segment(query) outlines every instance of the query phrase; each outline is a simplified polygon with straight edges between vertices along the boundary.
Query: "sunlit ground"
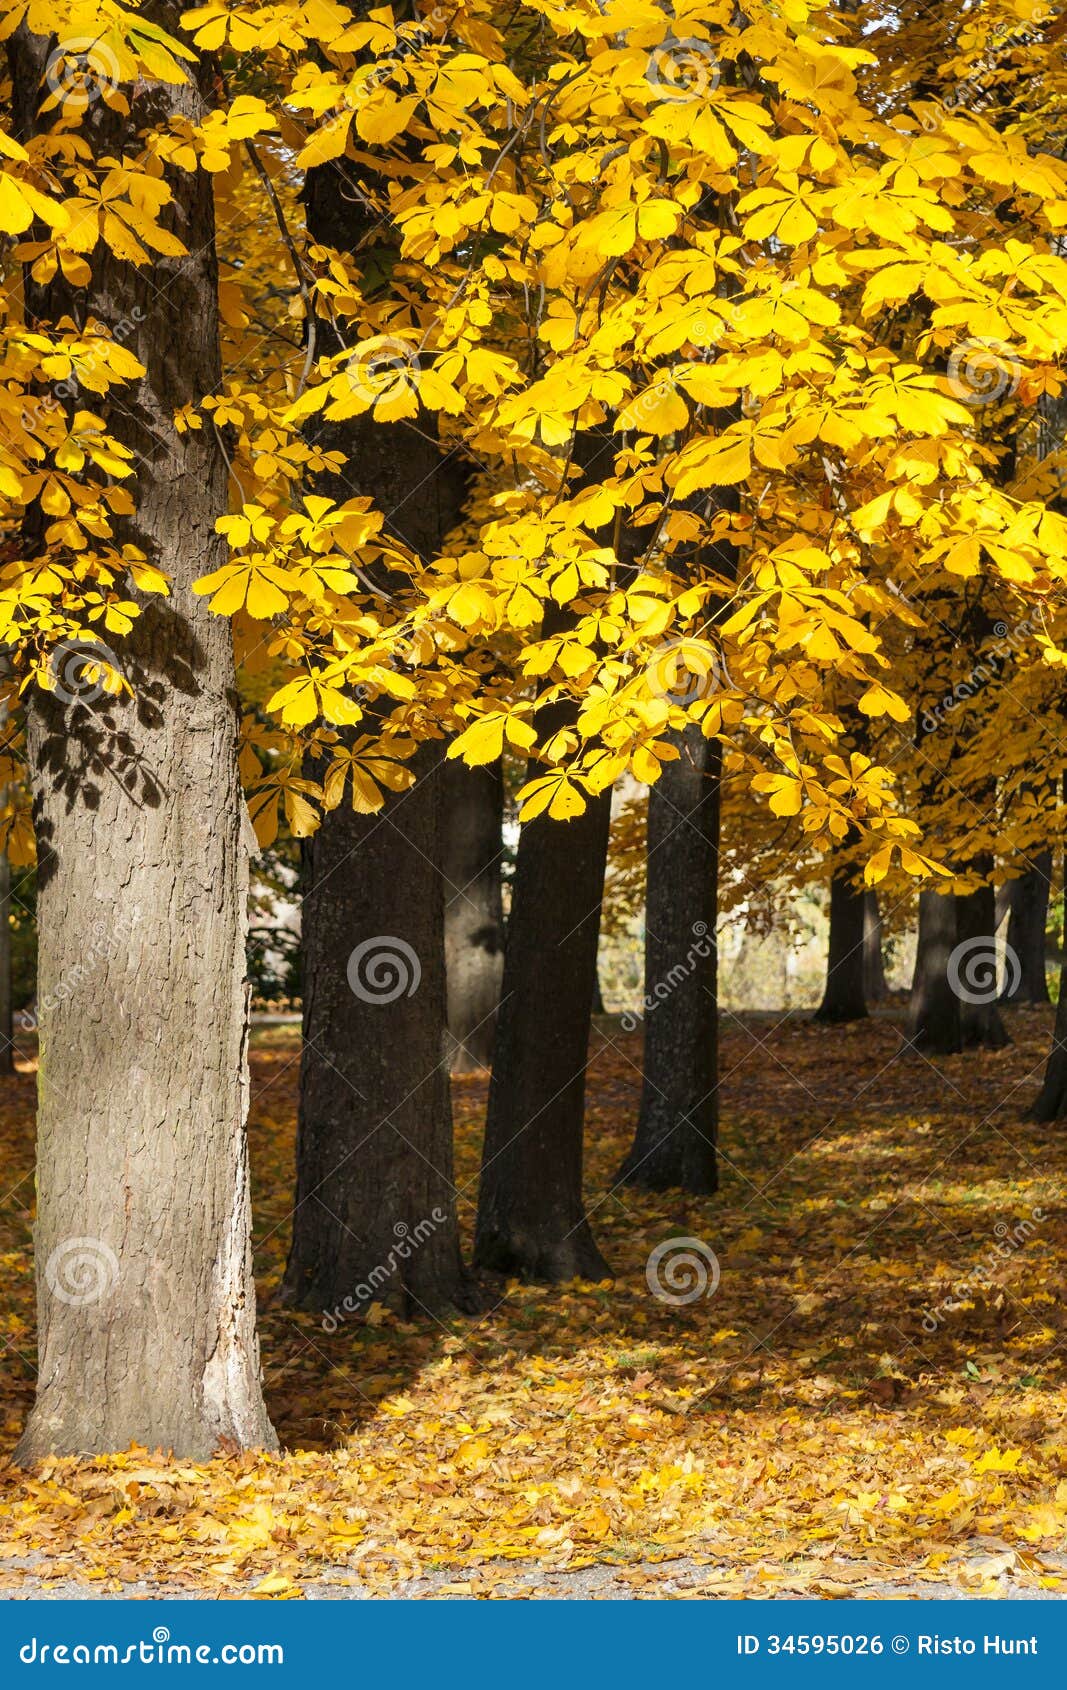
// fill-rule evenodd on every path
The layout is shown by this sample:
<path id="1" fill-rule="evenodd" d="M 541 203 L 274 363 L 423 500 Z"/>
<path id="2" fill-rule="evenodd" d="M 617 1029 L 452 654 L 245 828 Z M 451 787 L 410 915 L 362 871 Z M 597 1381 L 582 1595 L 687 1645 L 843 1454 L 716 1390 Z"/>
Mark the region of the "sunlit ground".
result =
<path id="1" fill-rule="evenodd" d="M 329 1337 L 314 1316 L 293 1316 L 275 1296 L 287 1249 L 298 1060 L 295 1028 L 262 1029 L 254 1051 L 253 1173 L 263 1356 L 270 1409 L 287 1453 L 189 1466 L 137 1451 L 101 1462 L 52 1462 L 33 1478 L 5 1470 L 0 1501 L 0 1583 L 14 1587 L 28 1575 L 98 1579 L 107 1590 L 144 1577 L 265 1595 L 295 1595 L 326 1568 L 347 1569 L 380 1590 L 434 1566 L 455 1567 L 458 1586 L 489 1594 L 518 1562 L 560 1569 L 696 1557 L 708 1591 L 849 1594 L 902 1573 L 989 1593 L 1000 1575 L 1056 1589 L 1067 1521 L 1063 1288 L 1067 1274 L 1067 1232 L 1062 1201 L 1065 1130 L 1024 1123 L 1044 1062 L 1052 1013 L 1010 1012 L 1011 1049 L 928 1062 L 900 1052 L 899 1016 L 886 1014 L 850 1031 L 815 1028 L 802 1015 L 725 1018 L 721 1195 L 711 1200 L 657 1199 L 611 1188 L 638 1105 L 640 1041 L 608 1029 L 594 1035 L 588 1131 L 588 1205 L 615 1282 L 560 1290 L 502 1286 L 480 1318 L 401 1323 L 384 1310 Z M 5 1199 L 0 1210 L 4 1436 L 11 1450 L 32 1396 L 32 1075 L 30 1062 L 0 1093 Z M 650 1293 L 645 1266 L 655 1245 L 677 1235 L 700 1239 L 718 1258 L 722 1277 L 714 1295 L 671 1306 Z M 456 1086 L 457 1171 L 465 1226 L 472 1224 L 485 1083 Z M 634 1593 L 650 1594 L 648 1574 L 633 1573 Z"/>

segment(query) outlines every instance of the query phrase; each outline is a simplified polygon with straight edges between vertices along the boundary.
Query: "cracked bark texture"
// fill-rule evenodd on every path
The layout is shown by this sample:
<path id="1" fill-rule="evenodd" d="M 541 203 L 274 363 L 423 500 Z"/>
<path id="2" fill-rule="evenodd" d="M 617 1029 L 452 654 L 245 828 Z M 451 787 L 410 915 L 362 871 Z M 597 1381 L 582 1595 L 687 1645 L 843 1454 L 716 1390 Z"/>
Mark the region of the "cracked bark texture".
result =
<path id="1" fill-rule="evenodd" d="M 140 270 L 96 249 L 91 287 L 74 294 L 60 282 L 26 289 L 29 316 L 132 324 L 126 341 L 147 369 L 142 380 L 94 406 L 137 456 L 136 513 L 120 531 L 171 577 L 171 596 L 148 598 L 118 656 L 134 696 L 92 698 L 76 665 L 59 666 L 65 697 L 41 692 L 27 696 L 27 724 L 38 860 L 40 1051 L 36 1229 L 39 1348 L 38 1394 L 15 1458 L 122 1450 L 132 1442 L 200 1459 L 219 1447 L 274 1445 L 262 1397 L 252 1273 L 245 1119 L 248 1093 L 245 958 L 248 826 L 237 770 L 238 720 L 230 629 L 190 587 L 225 559 L 214 521 L 226 510 L 226 469 L 210 429 L 177 434 L 173 411 L 219 388 L 220 370 L 211 178 L 168 172 L 175 202 L 164 216 L 190 254 Z M 126 123 L 98 102 L 90 111 L 94 148 L 119 150 L 120 134 L 174 115 L 197 121 L 205 109 L 195 70 L 190 84 L 139 86 Z M 9 46 L 21 133 L 32 133 L 48 43 L 21 30 Z M 161 6 L 152 12 L 168 29 L 177 27 L 177 11 Z"/>

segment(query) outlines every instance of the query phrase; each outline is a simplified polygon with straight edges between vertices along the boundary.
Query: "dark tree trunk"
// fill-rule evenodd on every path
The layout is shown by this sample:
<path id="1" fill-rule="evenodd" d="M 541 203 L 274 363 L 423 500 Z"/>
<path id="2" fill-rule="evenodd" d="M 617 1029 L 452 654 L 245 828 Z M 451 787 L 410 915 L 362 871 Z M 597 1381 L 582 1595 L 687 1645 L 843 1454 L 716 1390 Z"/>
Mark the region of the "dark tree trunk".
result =
<path id="1" fill-rule="evenodd" d="M 617 1177 L 625 1183 L 652 1190 L 678 1188 L 699 1195 L 717 1190 L 716 1146 L 718 1122 L 717 957 L 716 933 L 722 748 L 693 725 L 674 738 L 681 752 L 679 760 L 665 763 L 649 794 L 647 836 L 644 1074 L 640 1113 L 634 1141 Z"/>
<path id="2" fill-rule="evenodd" d="M 590 797 L 582 815 L 565 823 L 538 816 L 521 828 L 507 926 L 503 983 L 488 1103 L 475 1238 L 475 1263 L 491 1270 L 549 1282 L 606 1277 L 610 1272 L 595 1242 L 584 1209 L 582 1189 L 585 1080 L 597 977 L 598 939 L 611 814 L 611 790 Z M 609 428 L 578 433 L 573 458 L 591 486 L 613 467 L 617 439 Z M 536 717 L 542 741 L 576 720 L 571 702 L 542 706 Z M 573 625 L 573 611 L 550 603 L 542 625 L 546 638 Z M 530 764 L 531 778 L 543 772 L 543 764 Z"/>
<path id="3" fill-rule="evenodd" d="M 443 879 L 441 872 L 442 744 L 426 745 L 414 759 L 415 785 L 373 816 L 355 814 L 345 795 L 306 847 L 303 910 L 304 1031 L 297 1146 L 297 1200 L 283 1296 L 297 1307 L 320 1310 L 327 1325 L 364 1310 L 374 1300 L 430 1311 L 466 1302 L 452 1174 L 452 1120 L 449 1087 Z M 341 475 L 320 477 L 317 489 L 336 500 L 369 495 L 384 514 L 387 528 L 423 557 L 432 556 L 459 514 L 466 481 L 455 457 L 446 463 L 426 422 L 383 426 L 364 416 L 320 428 L 316 443 L 346 456 Z M 369 230 L 362 199 L 343 162 L 309 171 L 306 188 L 308 230 L 313 240 L 350 251 Z M 320 350 L 335 352 L 340 343 L 325 322 L 319 328 Z"/>
<path id="4" fill-rule="evenodd" d="M 503 970 L 504 938 L 501 867 L 504 789 L 502 764 L 471 768 L 458 761 L 446 761 L 442 774 L 444 793 L 442 857 L 445 886 L 445 939 L 451 1067 L 453 1074 L 473 1073 L 490 1067 Z"/>
<path id="5" fill-rule="evenodd" d="M 1061 959 L 1058 1002 L 1052 1044 L 1047 1064 L 1042 1088 L 1031 1112 L 1031 1118 L 1039 1122 L 1059 1121 L 1067 1118 L 1067 936 L 1066 934 Z M 1067 805 L 1067 770 L 1061 780 L 1062 801 Z M 1067 847 L 1063 855 L 1064 880 L 1067 885 Z"/>
<path id="6" fill-rule="evenodd" d="M 951 1053 L 960 1050 L 959 1002 L 949 983 L 949 961 L 956 944 L 955 896 L 925 889 L 920 891 L 917 945 L 909 1008 L 909 1037 L 916 1047 L 943 1053 Z"/>
<path id="7" fill-rule="evenodd" d="M 190 589 L 226 559 L 214 522 L 227 510 L 227 472 L 211 429 L 176 433 L 174 411 L 218 390 L 220 378 L 212 179 L 207 174 L 167 173 L 175 198 L 167 218 L 189 252 L 139 269 L 96 248 L 92 283 L 74 299 L 63 282 L 26 288 L 29 319 L 75 315 L 137 324 L 127 341 L 147 371 L 109 410 L 109 425 L 137 457 L 136 511 L 119 533 L 170 576 L 171 596 L 149 598 L 117 655 L 134 697 L 80 691 L 77 664 L 63 670 L 63 689 L 27 695 L 28 754 L 34 790 L 38 863 L 40 1082 L 35 1243 L 38 1279 L 38 1394 L 15 1458 L 125 1450 L 131 1442 L 201 1459 L 220 1446 L 271 1446 L 275 1441 L 262 1401 L 252 1273 L 245 1119 L 247 1099 L 245 955 L 248 829 L 237 766 L 238 723 L 230 626 Z M 171 113 L 182 125 L 204 121 L 205 106 L 194 66 L 191 83 L 139 85 L 125 121 L 100 103 L 90 109 L 94 147 L 121 153 L 123 138 Z M 35 104 L 50 43 L 20 31 L 10 47 L 19 99 Z M 163 7 L 153 14 L 169 29 L 178 29 L 177 13 Z"/>
<path id="8" fill-rule="evenodd" d="M 965 897 L 925 890 L 919 896 L 919 933 L 909 1015 L 909 1037 L 917 1049 L 950 1055 L 971 1047 L 1001 1048 L 1009 1042 L 997 1009 L 994 891 L 986 885 Z"/>
<path id="9" fill-rule="evenodd" d="M 866 1018 L 868 1013 L 865 995 L 866 930 L 866 894 L 855 883 L 853 866 L 848 866 L 834 870 L 830 891 L 828 962 L 826 982 L 822 1001 L 814 1017 L 816 1021 L 839 1024 Z"/>
<path id="10" fill-rule="evenodd" d="M 610 821 L 610 792 L 590 799 L 583 815 L 563 824 L 539 816 L 521 829 L 507 932 L 503 986 L 484 1144 L 475 1251 L 477 1265 L 534 1280 L 602 1279 L 609 1274 L 586 1219 L 582 1196 L 584 1095 L 603 883 Z"/>
<path id="11" fill-rule="evenodd" d="M 953 977 L 959 980 L 961 1046 L 965 1049 L 976 1047 L 999 1049 L 1010 1043 L 997 1007 L 997 982 L 995 924 L 995 890 L 991 882 L 964 896 L 955 898 L 958 958 Z M 992 873 L 992 861 L 985 860 L 975 865 L 981 872 Z"/>
<path id="12" fill-rule="evenodd" d="M 606 1014 L 599 972 L 597 969 L 594 976 L 594 985 L 592 1011 L 593 1016 Z"/>
<path id="13" fill-rule="evenodd" d="M 1004 989 L 1000 998 L 1003 1003 L 1042 1005 L 1050 1002 L 1046 971 L 1046 928 L 1050 898 L 1052 858 L 1051 849 L 1040 852 L 1023 875 L 1004 886 L 1008 911 Z"/>
<path id="14" fill-rule="evenodd" d="M 306 844 L 303 919 L 305 985 L 295 1213 L 283 1295 L 292 1305 L 321 1311 L 327 1330 L 377 1301 L 391 1302 L 406 1311 L 435 1311 L 462 1300 L 464 1290 L 456 1220 L 445 1015 L 443 882 L 435 866 L 442 785 L 432 771 L 440 748 L 430 745 L 419 751 L 416 785 L 371 817 L 341 806 Z"/>
<path id="15" fill-rule="evenodd" d="M 883 949 L 883 926 L 877 893 L 874 889 L 867 889 L 864 893 L 864 916 L 863 939 L 864 961 L 864 996 L 868 1006 L 885 1001 L 890 996 L 884 968 Z"/>
<path id="16" fill-rule="evenodd" d="M 13 1020 L 12 1012 L 12 968 L 10 914 L 10 865 L 6 853 L 0 851 L 0 1072 L 9 1073 L 14 1071 Z"/>

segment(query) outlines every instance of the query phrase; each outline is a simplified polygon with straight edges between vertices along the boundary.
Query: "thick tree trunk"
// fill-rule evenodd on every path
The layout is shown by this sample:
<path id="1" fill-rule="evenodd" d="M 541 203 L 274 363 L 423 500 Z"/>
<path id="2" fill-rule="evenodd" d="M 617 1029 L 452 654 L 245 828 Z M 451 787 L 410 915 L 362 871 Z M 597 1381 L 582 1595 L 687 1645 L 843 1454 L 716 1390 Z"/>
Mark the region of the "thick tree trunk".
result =
<path id="1" fill-rule="evenodd" d="M 372 817 L 355 814 L 345 795 L 306 847 L 303 915 L 304 1028 L 297 1148 L 297 1201 L 283 1295 L 292 1305 L 320 1311 L 328 1328 L 382 1300 L 410 1309 L 436 1310 L 466 1301 L 452 1175 L 452 1119 L 449 1093 L 443 878 L 441 872 L 442 744 L 426 745 L 414 759 L 415 785 Z M 316 490 L 339 501 L 369 494 L 390 530 L 423 557 L 432 556 L 459 513 L 466 481 L 455 457 L 447 464 L 425 422 L 383 426 L 364 416 L 316 430 L 317 443 L 346 457 L 341 474 L 320 477 Z M 313 240 L 353 252 L 369 230 L 362 198 L 343 162 L 309 171 L 306 190 L 308 231 Z M 319 326 L 319 348 L 333 353 L 341 345 L 328 322 Z"/>
<path id="2" fill-rule="evenodd" d="M 974 1047 L 1001 1048 L 1009 1042 L 996 1006 L 997 996 L 994 893 L 992 886 L 985 886 L 966 896 L 922 891 L 919 900 L 919 931 L 909 1016 L 909 1036 L 917 1049 L 945 1055 Z"/>
<path id="3" fill-rule="evenodd" d="M 866 932 L 866 894 L 855 884 L 853 866 L 834 870 L 830 891 L 828 962 L 824 995 L 814 1017 L 815 1021 L 842 1024 L 866 1018 L 868 1013 L 865 992 Z"/>
<path id="4" fill-rule="evenodd" d="M 189 590 L 193 581 L 225 562 L 214 521 L 226 510 L 226 469 L 210 429 L 176 434 L 174 410 L 219 389 L 217 287 L 211 178 L 174 171 L 172 222 L 190 255 L 137 270 L 96 249 L 92 284 L 77 312 L 138 324 L 130 343 L 148 373 L 113 409 L 109 424 L 138 457 L 137 510 L 121 534 L 171 577 L 171 597 L 148 599 L 118 657 L 134 698 L 96 697 L 75 664 L 63 667 L 61 691 L 28 696 L 27 715 L 38 855 L 40 1073 L 35 1246 L 38 1278 L 39 1373 L 36 1401 L 15 1457 L 24 1463 L 46 1454 L 121 1451 L 132 1442 L 199 1459 L 222 1447 L 274 1444 L 262 1399 L 252 1278 L 245 1117 L 247 1098 L 245 953 L 248 827 L 238 776 L 234 672 L 229 625 Z M 129 132 L 151 112 L 197 123 L 205 112 L 197 87 L 154 84 L 135 104 Z M 36 90 L 48 43 L 21 34 L 14 48 L 16 87 Z M 71 306 L 60 283 L 42 293 L 28 289 L 31 313 L 53 317 Z"/>
<path id="5" fill-rule="evenodd" d="M 602 894 L 610 819 L 609 792 L 590 799 L 583 815 L 563 824 L 539 817 L 521 829 L 507 932 L 504 977 L 484 1144 L 474 1260 L 486 1268 L 532 1280 L 563 1281 L 577 1277 L 600 1279 L 609 1274 L 586 1219 L 582 1197 L 584 1095 Z"/>
<path id="6" fill-rule="evenodd" d="M 679 1189 L 701 1195 L 717 1190 L 716 1144 L 718 1125 L 717 958 L 716 931 L 722 748 L 692 725 L 676 738 L 682 756 L 666 764 L 650 791 L 648 807 L 643 1088 L 636 1136 L 618 1176 L 622 1182 L 652 1190 Z"/>
<path id="7" fill-rule="evenodd" d="M 874 889 L 867 889 L 864 893 L 864 919 L 863 936 L 864 970 L 863 979 L 865 1000 L 868 1006 L 885 1001 L 890 994 L 884 968 L 883 949 L 883 926 L 877 893 Z"/>
<path id="8" fill-rule="evenodd" d="M 949 961 L 956 945 L 956 896 L 925 889 L 919 893 L 919 918 L 917 944 L 909 1010 L 909 1037 L 918 1049 L 947 1054 L 961 1050 L 959 1000 L 949 983 Z"/>
<path id="9" fill-rule="evenodd" d="M 1050 1002 L 1046 972 L 1046 927 L 1050 898 L 1052 858 L 1050 849 L 1039 853 L 1025 873 L 1005 886 L 1008 915 L 1006 942 L 1004 987 L 1000 1002 L 1041 1006 Z"/>
<path id="10" fill-rule="evenodd" d="M 452 1161 L 452 1124 L 446 1052 L 443 882 L 435 865 L 442 786 L 433 771 L 441 746 L 427 745 L 417 754 L 417 782 L 376 816 L 358 815 L 347 806 L 334 811 L 306 845 L 303 926 L 305 982 L 296 1195 L 292 1244 L 282 1293 L 291 1304 L 320 1311 L 328 1331 L 376 1301 L 393 1303 L 406 1311 L 432 1312 L 463 1300 Z"/>
<path id="11" fill-rule="evenodd" d="M 452 760 L 443 768 L 444 798 L 442 855 L 445 884 L 445 944 L 452 1073 L 461 1075 L 490 1067 L 503 968 L 504 942 L 501 869 L 504 792 L 502 764 L 473 768 Z"/>

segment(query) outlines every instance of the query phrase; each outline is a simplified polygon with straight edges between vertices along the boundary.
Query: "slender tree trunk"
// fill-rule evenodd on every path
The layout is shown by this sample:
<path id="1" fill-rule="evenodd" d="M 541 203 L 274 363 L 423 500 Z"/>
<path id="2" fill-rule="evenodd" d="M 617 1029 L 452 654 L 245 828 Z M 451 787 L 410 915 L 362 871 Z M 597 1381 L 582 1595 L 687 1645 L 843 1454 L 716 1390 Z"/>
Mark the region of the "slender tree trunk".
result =
<path id="1" fill-rule="evenodd" d="M 297 1152 L 297 1197 L 283 1297 L 293 1305 L 320 1311 L 327 1326 L 365 1310 L 372 1301 L 390 1301 L 405 1309 L 435 1310 L 466 1301 L 452 1173 L 452 1121 L 449 1089 L 443 876 L 441 872 L 442 744 L 425 745 L 414 760 L 415 785 L 372 817 L 355 814 L 345 795 L 305 848 L 305 884 L 302 913 L 304 1014 Z M 338 501 L 369 494 L 384 515 L 388 529 L 424 557 L 432 556 L 459 514 L 465 483 L 455 458 L 447 465 L 426 423 L 382 425 L 364 416 L 327 425 L 316 433 L 317 444 L 345 455 L 341 474 L 320 477 L 317 490 Z M 309 171 L 306 186 L 307 221 L 311 239 L 349 252 L 368 231 L 363 197 L 349 179 L 350 166 L 341 161 Z M 336 352 L 341 342 L 324 321 L 318 330 L 321 351 Z"/>
<path id="2" fill-rule="evenodd" d="M 813 1018 L 817 1021 L 838 1024 L 864 1019 L 868 1013 L 865 995 L 866 933 L 866 894 L 855 884 L 852 864 L 834 871 L 830 889 L 829 935 L 827 977 L 822 1001 Z"/>
<path id="3" fill-rule="evenodd" d="M 676 737 L 681 754 L 677 761 L 667 762 L 649 793 L 647 837 L 648 864 L 646 906 L 644 1081 L 636 1136 L 618 1176 L 622 1182 L 652 1190 L 679 1188 L 698 1195 L 717 1190 L 716 1146 L 718 1117 L 717 962 L 716 934 L 722 749 L 717 741 L 708 741 L 696 725 Z"/>
<path id="4" fill-rule="evenodd" d="M 14 1071 L 13 1020 L 12 1012 L 12 968 L 10 914 L 10 865 L 6 853 L 0 851 L 0 1072 L 9 1073 Z"/>
<path id="5" fill-rule="evenodd" d="M 611 813 L 611 790 L 588 800 L 583 814 L 564 824 L 540 816 L 521 828 L 507 927 L 503 983 L 488 1103 L 475 1238 L 475 1264 L 528 1279 L 561 1282 L 577 1277 L 600 1279 L 610 1272 L 595 1242 L 585 1214 L 582 1189 L 585 1079 L 597 977 L 597 952 Z M 613 466 L 616 441 L 610 429 L 583 431 L 576 437 L 574 459 L 592 486 Z M 545 740 L 575 719 L 570 703 L 543 706 L 538 713 L 538 731 Z M 542 627 L 547 637 L 572 625 L 573 612 L 550 603 Z M 530 776 L 543 772 L 543 765 L 530 764 Z"/>
<path id="6" fill-rule="evenodd" d="M 405 1311 L 436 1311 L 463 1300 L 464 1288 L 457 1231 L 446 1042 L 443 883 L 435 865 L 442 783 L 433 773 L 441 748 L 431 744 L 419 751 L 416 783 L 378 815 L 365 816 L 341 806 L 305 845 L 304 936 L 305 983 L 296 1194 L 292 1244 L 282 1293 L 291 1304 L 320 1311 L 329 1329 L 377 1301 L 394 1303 Z"/>
<path id="7" fill-rule="evenodd" d="M 890 996 L 884 968 L 883 949 L 883 926 L 877 892 L 869 888 L 864 893 L 864 916 L 863 939 L 864 963 L 864 996 L 868 1006 L 883 1002 Z"/>
<path id="8" fill-rule="evenodd" d="M 584 1210 L 582 1195 L 584 1095 L 602 894 L 610 819 L 609 791 L 590 800 L 584 814 L 564 824 L 539 817 L 521 829 L 507 932 L 504 977 L 484 1144 L 475 1251 L 478 1265 L 529 1279 L 553 1281 L 605 1277 L 610 1273 L 595 1243 Z"/>
<path id="9" fill-rule="evenodd" d="M 1058 1001 L 1052 1043 L 1046 1067 L 1042 1088 L 1031 1112 L 1031 1119 L 1045 1123 L 1067 1119 L 1067 936 L 1065 936 L 1061 960 Z M 1061 779 L 1062 800 L 1067 804 L 1067 769 Z M 1067 846 L 1063 854 L 1064 879 L 1067 884 Z"/>
<path id="10" fill-rule="evenodd" d="M 35 1247 L 38 1279 L 39 1374 L 36 1401 L 15 1458 L 124 1450 L 132 1442 L 197 1459 L 223 1447 L 274 1444 L 262 1399 L 252 1277 L 245 1116 L 247 1101 L 245 952 L 248 834 L 237 768 L 238 728 L 230 628 L 189 588 L 226 559 L 214 522 L 226 509 L 226 469 L 210 429 L 177 434 L 174 410 L 219 389 L 220 373 L 211 177 L 174 170 L 172 223 L 189 255 L 138 269 L 96 249 L 91 286 L 77 299 L 76 314 L 137 323 L 131 344 L 148 373 L 113 409 L 109 425 L 137 454 L 137 510 L 121 534 L 171 577 L 171 597 L 148 599 L 117 659 L 133 687 L 133 700 L 81 692 L 77 665 L 63 670 L 61 692 L 28 694 L 27 716 L 38 856 L 40 1069 Z M 184 123 L 203 120 L 204 102 L 195 84 L 155 84 L 135 95 L 128 133 L 170 111 Z M 16 88 L 35 101 L 49 42 L 20 33 L 12 48 Z M 56 318 L 75 304 L 61 281 L 27 293 L 30 318 Z M 122 120 L 98 106 L 96 120 L 119 152 Z"/>
<path id="11" fill-rule="evenodd" d="M 453 760 L 441 771 L 444 784 L 443 870 L 445 879 L 445 942 L 452 1073 L 461 1075 L 490 1067 L 503 970 L 504 934 L 501 869 L 504 792 L 502 764 L 473 768 Z"/>
<path id="12" fill-rule="evenodd" d="M 1005 886 L 1008 916 L 1005 977 L 1001 1003 L 1040 1005 L 1050 1002 L 1046 972 L 1046 928 L 1050 898 L 1052 858 L 1051 850 L 1040 851 L 1025 873 Z"/>

